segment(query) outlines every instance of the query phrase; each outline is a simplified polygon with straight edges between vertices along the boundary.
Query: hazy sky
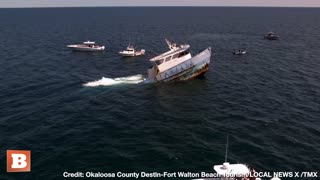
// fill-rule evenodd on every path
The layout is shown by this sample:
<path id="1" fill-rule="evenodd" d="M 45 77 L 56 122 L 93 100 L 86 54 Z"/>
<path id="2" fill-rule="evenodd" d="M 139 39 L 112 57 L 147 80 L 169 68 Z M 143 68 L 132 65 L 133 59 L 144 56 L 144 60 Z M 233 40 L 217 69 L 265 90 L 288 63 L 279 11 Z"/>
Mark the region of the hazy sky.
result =
<path id="1" fill-rule="evenodd" d="M 274 6 L 297 7 L 320 7 L 320 0 L 0 0 L 0 7 L 62 7 L 66 7 L 89 6 Z"/>

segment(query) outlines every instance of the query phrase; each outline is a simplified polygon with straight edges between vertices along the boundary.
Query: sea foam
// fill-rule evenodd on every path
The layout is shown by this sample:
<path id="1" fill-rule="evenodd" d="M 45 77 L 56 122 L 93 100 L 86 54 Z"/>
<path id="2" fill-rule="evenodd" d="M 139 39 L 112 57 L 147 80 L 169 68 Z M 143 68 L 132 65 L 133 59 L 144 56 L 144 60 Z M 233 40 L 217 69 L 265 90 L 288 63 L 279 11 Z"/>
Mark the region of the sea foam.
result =
<path id="1" fill-rule="evenodd" d="M 102 77 L 100 80 L 93 81 L 83 84 L 83 86 L 88 87 L 106 86 L 109 86 L 121 84 L 137 84 L 142 82 L 146 79 L 140 74 L 136 75 L 130 76 L 125 77 L 111 78 Z"/>

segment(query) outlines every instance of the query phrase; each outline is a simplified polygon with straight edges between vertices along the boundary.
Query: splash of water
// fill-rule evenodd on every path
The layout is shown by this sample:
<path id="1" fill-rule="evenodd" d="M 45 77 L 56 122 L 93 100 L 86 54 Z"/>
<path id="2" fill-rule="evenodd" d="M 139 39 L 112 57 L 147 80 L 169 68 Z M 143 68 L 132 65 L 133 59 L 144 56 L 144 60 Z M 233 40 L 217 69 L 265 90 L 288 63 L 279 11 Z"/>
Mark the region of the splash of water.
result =
<path id="1" fill-rule="evenodd" d="M 140 74 L 136 75 L 124 77 L 114 78 L 108 78 L 102 77 L 102 79 L 94 81 L 93 81 L 83 84 L 83 86 L 88 87 L 106 86 L 109 86 L 121 84 L 137 84 L 142 82 L 146 79 Z"/>

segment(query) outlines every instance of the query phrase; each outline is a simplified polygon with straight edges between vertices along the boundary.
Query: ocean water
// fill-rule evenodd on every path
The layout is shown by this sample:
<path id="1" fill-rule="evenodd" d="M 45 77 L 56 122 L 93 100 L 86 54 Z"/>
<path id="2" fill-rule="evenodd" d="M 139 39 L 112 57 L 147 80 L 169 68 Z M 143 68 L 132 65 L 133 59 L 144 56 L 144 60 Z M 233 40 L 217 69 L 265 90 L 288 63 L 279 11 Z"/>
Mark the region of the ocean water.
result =
<path id="1" fill-rule="evenodd" d="M 158 172 L 169 171 L 212 172 L 213 165 L 224 163 L 226 137 L 229 132 L 228 162 L 233 163 L 245 163 L 259 171 L 319 171 L 320 163 L 320 22 L 320 9 L 314 8 L 175 8 L 54 8 L 32 9 L 0 9 L 0 108 L 0 179 L 61 179 L 63 172 L 91 171 L 96 172 Z M 209 70 L 204 78 L 178 83 L 148 84 L 140 84 L 146 74 L 146 69 L 151 65 L 148 59 L 167 50 L 164 38 L 180 43 L 190 43 L 192 55 L 210 46 L 214 49 Z M 6 149 L 22 149 L 31 150 L 32 165 L 30 173 L 6 173 Z M 71 52 L 65 45 L 86 41 L 91 40 L 106 46 L 106 52 L 88 53 Z M 121 58 L 116 53 L 125 48 L 129 41 L 134 42 L 137 47 L 146 49 L 146 56 L 133 58 Z M 281 36 L 281 41 L 269 41 L 262 38 L 267 31 L 274 31 Z M 244 56 L 232 56 L 234 48 L 247 48 L 248 54 Z"/>

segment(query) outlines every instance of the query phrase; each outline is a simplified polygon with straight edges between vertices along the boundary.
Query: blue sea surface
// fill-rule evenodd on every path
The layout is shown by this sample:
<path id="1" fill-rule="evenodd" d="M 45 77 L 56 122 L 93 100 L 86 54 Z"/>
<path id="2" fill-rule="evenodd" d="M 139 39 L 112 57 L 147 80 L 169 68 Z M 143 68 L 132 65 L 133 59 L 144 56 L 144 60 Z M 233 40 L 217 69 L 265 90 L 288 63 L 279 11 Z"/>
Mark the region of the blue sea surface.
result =
<path id="1" fill-rule="evenodd" d="M 191 172 L 213 172 L 213 165 L 224 163 L 226 137 L 229 132 L 228 162 L 233 163 L 245 163 L 259 171 L 319 171 L 320 161 L 320 8 L 280 8 L 188 7 L 138 7 L 136 8 L 55 8 L 23 9 L 0 9 L 0 154 L 0 179 L 63 179 L 62 173 L 83 171 L 102 172 L 161 172 L 165 171 L 172 172 L 182 171 Z M 118 84 L 106 86 L 86 87 L 85 83 L 106 79 L 111 82 L 114 78 L 145 74 L 150 65 L 149 59 L 168 50 L 164 37 L 179 43 L 190 43 L 192 55 L 210 46 L 214 49 L 210 67 L 204 78 L 176 83 L 146 84 Z M 31 173 L 6 173 L 6 153 L 7 149 L 20 149 L 31 150 L 32 164 Z M 89 53 L 73 52 L 65 47 L 69 44 L 79 43 L 88 40 L 107 46 L 104 52 Z M 122 58 L 117 53 L 125 48 L 130 41 L 140 48 L 146 49 L 146 56 L 131 58 Z M 273 31 L 281 36 L 279 41 L 264 40 L 263 35 L 269 31 Z M 249 53 L 244 56 L 233 56 L 233 49 L 246 48 Z"/>

